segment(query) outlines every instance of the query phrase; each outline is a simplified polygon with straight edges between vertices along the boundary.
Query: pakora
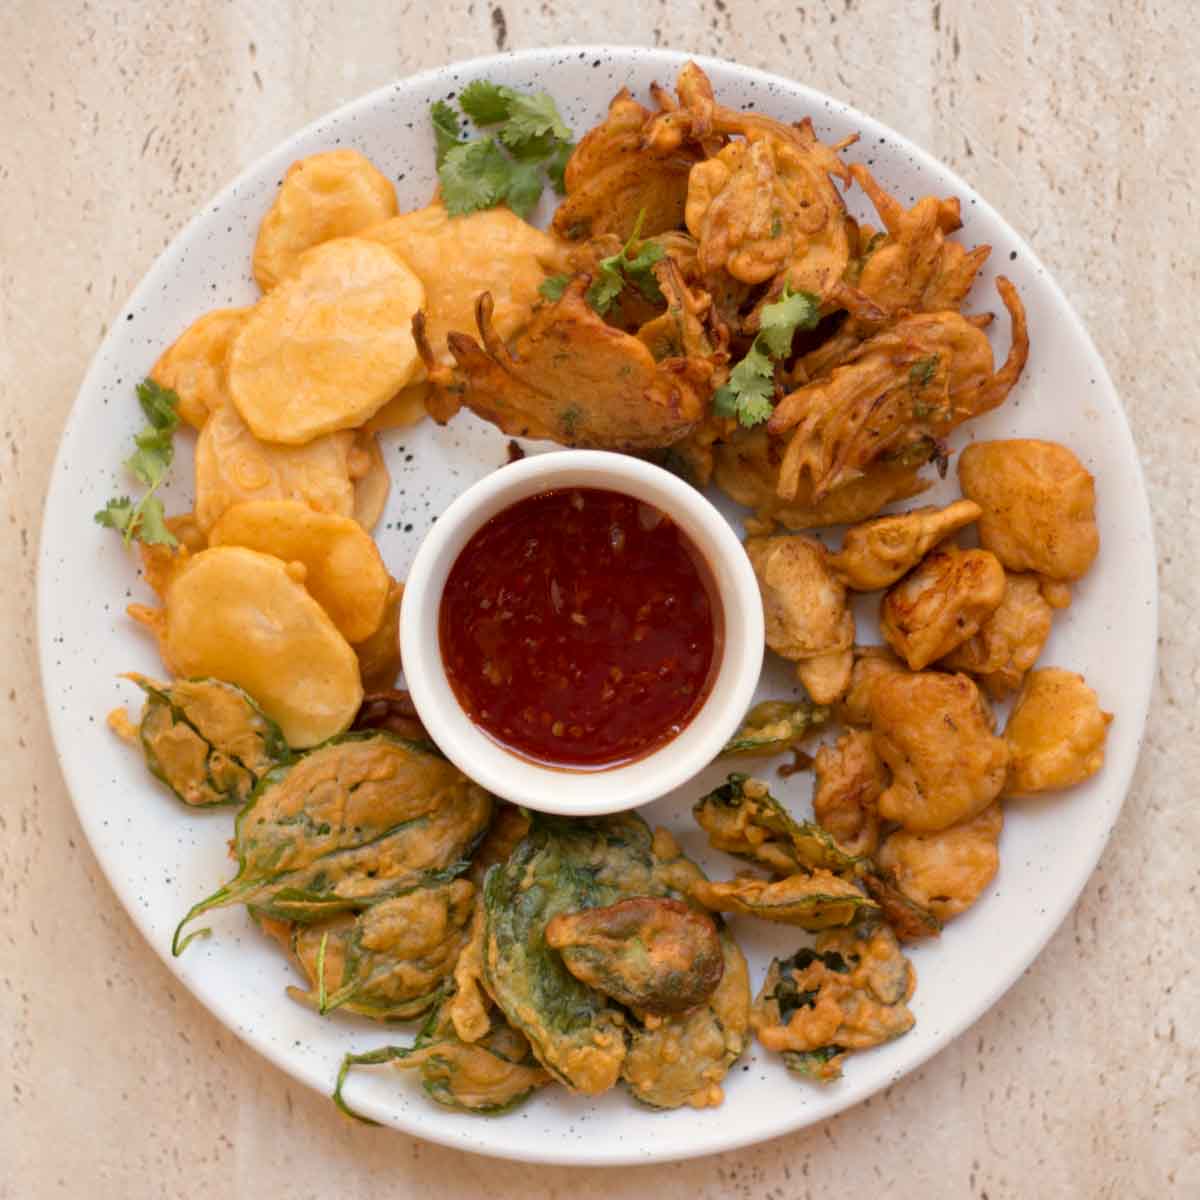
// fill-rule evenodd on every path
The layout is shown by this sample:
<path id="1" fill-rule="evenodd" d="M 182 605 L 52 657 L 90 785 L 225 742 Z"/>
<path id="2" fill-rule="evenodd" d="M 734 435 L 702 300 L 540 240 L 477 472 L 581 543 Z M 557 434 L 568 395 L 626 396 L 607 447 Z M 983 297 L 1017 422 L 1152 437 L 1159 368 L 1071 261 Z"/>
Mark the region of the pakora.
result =
<path id="1" fill-rule="evenodd" d="M 827 553 L 819 542 L 803 535 L 748 538 L 744 545 L 758 580 L 763 602 L 767 646 L 784 658 L 797 662 L 797 673 L 812 699 L 819 704 L 831 704 L 849 687 L 854 637 L 854 617 L 847 604 L 845 588 L 829 567 Z"/>
<path id="2" fill-rule="evenodd" d="M 1003 825 L 1001 804 L 994 802 L 974 817 L 941 831 L 930 833 L 913 833 L 902 829 L 889 834 L 876 856 L 881 872 L 909 898 L 943 922 L 959 915 L 974 904 L 995 876 L 999 865 L 998 841 Z"/>
<path id="3" fill-rule="evenodd" d="M 868 731 L 852 729 L 843 734 L 836 743 L 823 745 L 817 752 L 814 763 L 815 779 L 812 802 L 816 821 L 849 854 L 867 856 L 874 854 L 878 846 L 880 821 L 878 809 L 879 797 L 888 785 L 888 775 L 874 747 L 872 735 Z"/>
<path id="4" fill-rule="evenodd" d="M 828 721 L 832 712 L 828 707 L 807 701 L 780 701 L 762 701 L 748 712 L 742 725 L 720 752 L 722 757 L 753 757 L 777 754 L 796 746 Z"/>
<path id="5" fill-rule="evenodd" d="M 984 622 L 997 610 L 1005 594 L 1006 575 L 998 559 L 988 551 L 950 547 L 928 555 L 915 570 L 889 589 L 881 602 L 880 627 L 885 639 L 911 670 L 918 671 L 945 655 L 976 634 Z"/>
<path id="6" fill-rule="evenodd" d="M 1072 582 L 1088 572 L 1099 550 L 1099 533 L 1095 518 L 1094 479 L 1071 450 L 1057 443 L 1030 438 L 974 443 L 963 451 L 957 468 L 963 493 L 983 508 L 977 526 L 981 545 L 995 554 L 1008 570 L 1017 572 L 1030 571 L 1059 581 Z"/>
<path id="7" fill-rule="evenodd" d="M 1112 714 L 1102 711 L 1096 694 L 1078 673 L 1052 667 L 1033 670 L 1027 675 L 1008 720 L 1004 736 L 1011 753 L 1006 795 L 1025 795 L 1070 788 L 1094 775 L 1103 766 L 1105 741 Z"/>
<path id="8" fill-rule="evenodd" d="M 913 833 L 937 832 L 975 816 L 996 799 L 1004 785 L 1010 757 L 1006 741 L 993 733 L 991 714 L 975 684 L 966 676 L 924 672 L 912 674 L 889 673 L 878 679 L 870 690 L 869 708 L 875 750 L 892 774 L 892 783 L 878 796 L 879 815 Z"/>

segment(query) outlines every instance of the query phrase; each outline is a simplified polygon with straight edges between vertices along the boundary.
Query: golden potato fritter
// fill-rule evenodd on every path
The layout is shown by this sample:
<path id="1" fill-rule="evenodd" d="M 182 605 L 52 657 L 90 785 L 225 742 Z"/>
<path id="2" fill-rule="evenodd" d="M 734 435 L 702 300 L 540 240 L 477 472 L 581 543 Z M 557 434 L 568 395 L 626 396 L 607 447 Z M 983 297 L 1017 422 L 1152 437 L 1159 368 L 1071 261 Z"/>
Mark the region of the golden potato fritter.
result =
<path id="1" fill-rule="evenodd" d="M 849 588 L 859 591 L 874 591 L 889 587 L 915 566 L 937 544 L 973 522 L 982 510 L 971 501 L 960 500 L 940 509 L 929 506 L 890 516 L 881 517 L 853 526 L 846 531 L 840 551 L 830 558 L 830 566 Z"/>
<path id="2" fill-rule="evenodd" d="M 1106 735 L 1113 716 L 1101 710 L 1097 696 L 1080 674 L 1057 668 L 1044 668 L 1029 672 L 1007 723 L 1004 736 L 1012 754 L 1005 794 L 1024 795 L 1072 787 L 1096 773 L 1103 766 Z"/>
<path id="3" fill-rule="evenodd" d="M 437 420 L 447 419 L 461 402 L 511 436 L 550 439 L 569 446 L 635 451 L 666 447 L 683 438 L 702 418 L 711 388 L 712 363 L 692 357 L 656 361 L 644 342 L 605 323 L 586 301 L 588 276 L 576 277 L 558 301 L 540 309 L 510 350 L 496 334 L 491 322 L 491 299 L 486 292 L 479 298 L 476 315 L 482 346 L 466 334 L 451 333 L 448 340 L 458 368 L 455 372 L 436 364 L 419 318 L 415 325 L 425 364 L 438 395 L 430 407 Z"/>
<path id="4" fill-rule="evenodd" d="M 150 377 L 162 386 L 173 390 L 178 397 L 178 413 L 192 428 L 201 429 L 210 414 L 230 402 L 226 373 L 226 363 L 231 342 L 251 310 L 247 308 L 227 308 L 206 313 L 189 326 L 161 356 L 150 371 Z"/>
<path id="5" fill-rule="evenodd" d="M 1026 671 L 1034 665 L 1050 633 L 1053 609 L 1043 596 L 1044 584 L 1035 575 L 1006 573 L 1004 594 L 999 607 L 983 621 L 977 632 L 940 660 L 937 665 L 948 670 L 965 672 L 975 677 L 991 697 L 1000 699 L 1019 686 Z"/>
<path id="6" fill-rule="evenodd" d="M 872 735 L 865 730 L 848 730 L 833 744 L 822 745 L 815 757 L 815 783 L 812 802 L 816 820 L 849 854 L 872 855 L 878 846 L 879 834 L 878 799 L 888 784 L 887 774 L 874 746 Z"/>
<path id="7" fill-rule="evenodd" d="M 999 864 L 998 840 L 1004 823 L 1001 806 L 997 801 L 971 819 L 934 833 L 913 833 L 903 830 L 894 831 L 884 842 L 877 856 L 878 865 L 904 894 L 943 921 L 953 918 L 974 904 L 996 874 Z"/>
<path id="8" fill-rule="evenodd" d="M 993 733 L 990 714 L 974 683 L 967 676 L 924 672 L 913 674 L 887 674 L 870 689 L 870 710 L 876 751 L 892 773 L 892 783 L 878 798 L 880 816 L 916 833 L 934 832 L 971 818 L 998 797 L 1004 784 L 1009 757 L 1008 744 Z"/>
<path id="9" fill-rule="evenodd" d="M 829 568 L 827 553 L 818 541 L 801 535 L 748 539 L 744 544 L 759 583 L 763 601 L 767 646 L 782 657 L 797 662 L 797 672 L 813 700 L 822 705 L 839 699 L 849 685 L 854 637 L 854 618 L 846 603 L 845 589 Z"/>
<path id="10" fill-rule="evenodd" d="M 983 622 L 999 607 L 1005 591 L 1005 573 L 997 558 L 986 550 L 950 548 L 928 555 L 919 566 L 886 593 L 881 604 L 880 625 L 884 638 L 912 670 L 920 670 L 975 634 Z"/>
<path id="11" fill-rule="evenodd" d="M 982 507 L 978 528 L 981 545 L 993 552 L 1010 571 L 1032 571 L 1060 581 L 1075 581 L 1087 573 L 1099 550 L 1093 477 L 1069 448 L 1056 443 L 1032 438 L 974 443 L 963 451 L 957 468 L 963 493 Z"/>

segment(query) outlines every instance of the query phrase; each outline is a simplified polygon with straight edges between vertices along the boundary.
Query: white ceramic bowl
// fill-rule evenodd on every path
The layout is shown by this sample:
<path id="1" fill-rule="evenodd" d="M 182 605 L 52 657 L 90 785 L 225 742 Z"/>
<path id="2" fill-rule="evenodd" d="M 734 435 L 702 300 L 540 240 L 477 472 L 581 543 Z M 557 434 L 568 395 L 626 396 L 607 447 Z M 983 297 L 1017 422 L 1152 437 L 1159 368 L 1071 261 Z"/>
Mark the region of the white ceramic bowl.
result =
<path id="1" fill-rule="evenodd" d="M 425 538 L 407 575 L 401 615 L 401 650 L 406 683 L 423 722 L 434 741 L 463 772 L 498 796 L 543 812 L 583 816 L 623 811 L 657 799 L 695 776 L 714 759 L 748 710 L 759 681 L 763 656 L 763 616 L 758 588 L 749 560 L 728 522 L 702 494 L 661 468 L 624 455 L 597 451 L 565 451 L 531 457 L 491 473 L 461 494 L 438 519 Z M 653 505 L 673 519 L 708 563 L 724 615 L 724 645 L 714 685 L 701 708 L 678 736 L 637 761 L 606 769 L 581 771 L 543 766 L 514 754 L 483 732 L 463 710 L 447 678 L 439 644 L 439 609 L 444 586 L 455 561 L 471 537 L 492 518 L 521 500 L 546 491 L 572 487 L 609 489 Z"/>

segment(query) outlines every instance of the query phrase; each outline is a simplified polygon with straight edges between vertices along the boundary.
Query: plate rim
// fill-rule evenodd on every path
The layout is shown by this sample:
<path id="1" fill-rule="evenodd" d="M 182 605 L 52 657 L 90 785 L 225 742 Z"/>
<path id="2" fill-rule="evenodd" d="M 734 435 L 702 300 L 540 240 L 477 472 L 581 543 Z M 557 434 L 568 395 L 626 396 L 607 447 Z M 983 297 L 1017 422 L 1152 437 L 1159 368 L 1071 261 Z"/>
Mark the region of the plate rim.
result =
<path id="1" fill-rule="evenodd" d="M 170 972 L 217 1021 L 255 1051 L 298 1082 L 312 1084 L 278 1048 L 217 1011 L 164 945 L 158 945 L 137 905 L 129 903 L 104 858 L 94 848 L 81 802 L 88 783 L 63 752 L 71 733 L 65 715 L 52 706 L 46 687 L 52 650 L 46 636 L 52 599 L 49 581 L 51 519 L 67 492 L 66 435 L 87 395 L 96 390 L 107 348 L 118 341 L 122 315 L 134 311 L 151 296 L 160 271 L 214 207 L 221 205 L 261 171 L 267 160 L 334 120 L 344 121 L 383 102 L 401 87 L 419 88 L 451 73 L 481 72 L 500 64 L 527 64 L 534 72 L 543 64 L 570 58 L 607 58 L 615 65 L 641 60 L 672 71 L 687 61 L 752 79 L 757 86 L 790 94 L 816 112 L 823 108 L 884 133 L 894 150 L 908 155 L 920 170 L 943 175 L 952 182 L 959 196 L 1006 230 L 1052 294 L 1057 315 L 1066 320 L 1102 369 L 1125 440 L 1131 449 L 1139 497 L 1136 516 L 1153 573 L 1146 617 L 1150 648 L 1135 688 L 1128 691 L 1138 716 L 1135 753 L 1113 788 L 1121 796 L 1096 839 L 1088 867 L 1064 894 L 1066 898 L 1047 908 L 1040 934 L 1032 940 L 1028 959 L 1006 980 L 973 995 L 960 1018 L 943 1029 L 899 1071 L 866 1086 L 848 1085 L 831 1109 L 815 1119 L 804 1116 L 763 1133 L 720 1133 L 686 1154 L 626 1151 L 619 1142 L 606 1155 L 576 1148 L 559 1154 L 551 1143 L 540 1154 L 494 1145 L 481 1146 L 455 1129 L 423 1128 L 421 1120 L 390 1116 L 385 1124 L 417 1138 L 477 1154 L 536 1164 L 617 1167 L 700 1158 L 771 1141 L 832 1118 L 914 1072 L 974 1026 L 1028 970 L 1078 902 L 1097 867 L 1125 805 L 1142 754 L 1157 665 L 1160 602 L 1157 546 L 1144 464 L 1123 403 L 1104 358 L 1063 288 L 1024 236 L 959 173 L 915 141 L 857 107 L 798 80 L 731 60 L 669 48 L 617 42 L 528 48 L 455 60 L 396 78 L 323 113 L 268 147 L 201 204 L 156 256 L 112 318 L 106 334 L 94 350 L 59 435 L 40 515 L 34 609 L 39 689 L 58 765 L 88 848 L 123 911 Z"/>

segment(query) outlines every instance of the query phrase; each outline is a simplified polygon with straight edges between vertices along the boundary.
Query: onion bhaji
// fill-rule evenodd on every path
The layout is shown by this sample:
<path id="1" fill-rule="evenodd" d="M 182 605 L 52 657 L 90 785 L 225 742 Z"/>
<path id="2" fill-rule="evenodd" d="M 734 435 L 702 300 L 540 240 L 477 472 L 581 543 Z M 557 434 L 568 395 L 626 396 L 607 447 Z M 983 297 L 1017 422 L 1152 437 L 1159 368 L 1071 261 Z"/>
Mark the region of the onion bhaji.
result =
<path id="1" fill-rule="evenodd" d="M 1057 443 L 1031 438 L 976 443 L 966 448 L 960 457 L 957 474 L 964 494 L 983 508 L 977 524 L 981 546 L 994 552 L 1008 570 L 1037 572 L 1054 580 L 1071 582 L 1087 573 L 1099 550 L 1099 535 L 1095 517 L 1094 479 L 1071 450 Z"/>
<path id="2" fill-rule="evenodd" d="M 997 558 L 986 550 L 949 548 L 928 555 L 917 568 L 889 590 L 882 599 L 880 621 L 882 635 L 912 670 L 917 671 L 947 654 L 976 633 L 984 621 L 999 607 L 1005 592 L 1005 573 Z"/>
<path id="3" fill-rule="evenodd" d="M 1107 730 L 1113 716 L 1101 709 L 1096 694 L 1080 674 L 1053 667 L 1031 671 L 1026 677 L 1009 718 L 1004 736 L 1011 753 L 1006 795 L 1024 795 L 1069 788 L 1094 775 L 1103 765 Z"/>

